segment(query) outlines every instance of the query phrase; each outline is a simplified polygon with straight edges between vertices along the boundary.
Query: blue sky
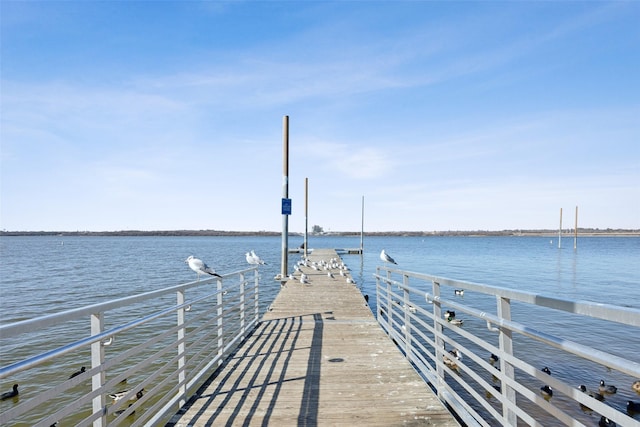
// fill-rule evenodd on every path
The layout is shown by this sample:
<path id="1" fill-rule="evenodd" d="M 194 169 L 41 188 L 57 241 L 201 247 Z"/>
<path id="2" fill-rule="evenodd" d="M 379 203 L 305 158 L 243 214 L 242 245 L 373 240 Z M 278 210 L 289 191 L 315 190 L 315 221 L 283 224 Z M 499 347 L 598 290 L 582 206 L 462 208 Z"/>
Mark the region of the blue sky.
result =
<path id="1" fill-rule="evenodd" d="M 283 116 L 290 116 L 289 197 L 294 201 L 289 231 L 304 231 L 304 180 L 309 179 L 309 227 L 316 224 L 332 231 L 360 231 L 362 197 L 365 203 L 364 229 L 374 231 L 490 230 L 556 228 L 563 207 L 565 227 L 573 227 L 575 206 L 579 206 L 579 226 L 599 228 L 640 228 L 640 26 L 640 2 L 385 2 L 349 1 L 259 2 L 1 1 L 1 229 L 30 231 L 219 229 L 223 230 L 280 231 L 283 172 Z"/>

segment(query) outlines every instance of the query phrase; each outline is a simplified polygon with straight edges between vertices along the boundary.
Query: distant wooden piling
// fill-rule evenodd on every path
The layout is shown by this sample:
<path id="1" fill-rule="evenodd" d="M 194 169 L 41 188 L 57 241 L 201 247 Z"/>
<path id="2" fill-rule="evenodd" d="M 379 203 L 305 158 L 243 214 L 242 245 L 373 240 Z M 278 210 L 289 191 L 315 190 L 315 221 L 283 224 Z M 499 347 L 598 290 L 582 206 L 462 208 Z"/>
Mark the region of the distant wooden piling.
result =
<path id="1" fill-rule="evenodd" d="M 578 227 L 578 206 L 576 206 L 575 213 L 575 217 L 574 236 L 574 250 L 577 249 L 577 245 Z"/>
<path id="2" fill-rule="evenodd" d="M 562 208 L 560 208 L 560 215 L 558 235 L 558 248 L 561 248 L 562 230 Z"/>

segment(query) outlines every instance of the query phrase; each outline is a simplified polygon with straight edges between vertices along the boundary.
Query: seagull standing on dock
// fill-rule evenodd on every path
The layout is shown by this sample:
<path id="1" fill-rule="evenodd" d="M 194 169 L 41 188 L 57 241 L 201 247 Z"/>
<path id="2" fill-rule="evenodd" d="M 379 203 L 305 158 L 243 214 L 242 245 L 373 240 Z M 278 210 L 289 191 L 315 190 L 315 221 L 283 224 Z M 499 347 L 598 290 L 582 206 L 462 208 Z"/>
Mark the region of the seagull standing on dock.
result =
<path id="1" fill-rule="evenodd" d="M 208 275 L 215 276 L 220 278 L 223 277 L 218 274 L 211 268 L 205 263 L 201 260 L 193 256 L 189 256 L 185 261 L 189 266 L 197 275 L 197 280 L 199 281 L 201 275 Z"/>
<path id="2" fill-rule="evenodd" d="M 397 262 L 384 251 L 386 250 L 383 249 L 380 254 L 380 259 L 384 262 L 392 263 L 397 265 Z"/>

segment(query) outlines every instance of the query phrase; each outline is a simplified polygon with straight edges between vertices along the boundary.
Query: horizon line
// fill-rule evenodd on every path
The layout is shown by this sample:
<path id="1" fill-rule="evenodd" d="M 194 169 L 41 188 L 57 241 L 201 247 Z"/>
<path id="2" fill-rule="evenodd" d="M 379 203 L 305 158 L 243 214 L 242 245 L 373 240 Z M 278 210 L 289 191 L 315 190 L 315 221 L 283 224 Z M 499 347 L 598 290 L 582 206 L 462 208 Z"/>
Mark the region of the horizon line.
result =
<path id="1" fill-rule="evenodd" d="M 149 234 L 194 234 L 198 235 L 209 234 L 242 234 L 246 235 L 259 234 L 266 234 L 281 235 L 282 231 L 264 230 L 228 230 L 206 229 L 179 229 L 157 230 L 124 229 L 120 230 L 77 230 L 73 231 L 67 230 L 4 230 L 0 230 L 0 235 L 35 234 Z M 530 229 L 518 228 L 514 229 L 490 230 L 486 229 L 464 230 L 402 230 L 370 231 L 352 231 L 348 230 L 336 231 L 324 231 L 320 233 L 307 232 L 307 234 L 314 235 L 351 234 L 413 234 L 432 235 L 445 233 L 466 234 L 485 234 L 508 233 L 514 234 L 529 233 L 557 233 L 561 230 L 555 229 Z M 640 233 L 640 229 L 618 228 L 596 228 L 578 227 L 577 233 Z M 562 228 L 562 233 L 575 233 L 575 228 Z M 289 231 L 289 234 L 304 234 L 304 231 Z"/>

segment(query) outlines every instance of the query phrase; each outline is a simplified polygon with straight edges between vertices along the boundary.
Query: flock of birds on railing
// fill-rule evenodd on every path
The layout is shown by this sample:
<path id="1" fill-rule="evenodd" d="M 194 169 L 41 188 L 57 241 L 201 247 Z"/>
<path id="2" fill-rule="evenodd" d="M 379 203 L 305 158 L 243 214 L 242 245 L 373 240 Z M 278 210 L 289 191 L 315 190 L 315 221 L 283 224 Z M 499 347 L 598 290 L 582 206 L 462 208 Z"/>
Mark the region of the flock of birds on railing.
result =
<path id="1" fill-rule="evenodd" d="M 215 272 L 215 270 L 207 265 L 204 261 L 191 255 L 184 262 L 196 273 L 198 282 L 201 275 L 205 275 L 213 276 L 221 278 L 222 276 Z M 266 263 L 256 254 L 253 249 L 245 254 L 245 258 L 248 264 L 253 265 L 265 265 Z"/>

